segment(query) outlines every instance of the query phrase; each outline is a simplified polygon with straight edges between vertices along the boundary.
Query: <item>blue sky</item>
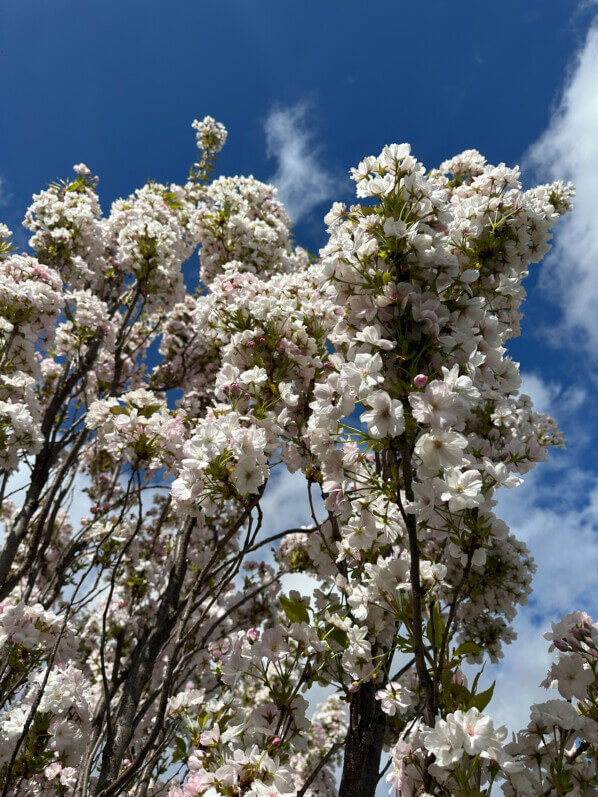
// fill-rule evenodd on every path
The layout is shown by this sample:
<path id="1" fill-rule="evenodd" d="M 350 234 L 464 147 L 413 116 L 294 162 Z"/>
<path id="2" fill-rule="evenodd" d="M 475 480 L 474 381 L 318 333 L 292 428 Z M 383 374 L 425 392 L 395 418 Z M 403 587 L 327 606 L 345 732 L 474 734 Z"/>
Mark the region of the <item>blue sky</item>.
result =
<path id="1" fill-rule="evenodd" d="M 127 194 L 151 177 L 162 181 L 183 180 L 195 153 L 191 120 L 209 114 L 226 124 L 230 137 L 219 163 L 220 174 L 248 174 L 277 183 L 295 219 L 297 242 L 316 252 L 325 240 L 322 218 L 333 199 L 352 200 L 348 169 L 367 154 L 377 154 L 386 143 L 410 141 L 415 155 L 429 167 L 466 148 L 478 148 L 491 162 L 523 163 L 525 183 L 563 176 L 579 185 L 575 211 L 556 233 L 554 250 L 529 279 L 523 337 L 510 348 L 522 367 L 526 387 L 540 408 L 553 413 L 568 436 L 569 448 L 536 470 L 521 489 L 507 493 L 500 512 L 530 544 L 539 562 L 535 597 L 518 621 L 520 640 L 509 652 L 502 679 L 511 691 L 497 689 L 499 720 L 526 722 L 525 704 L 545 672 L 545 647 L 540 635 L 550 618 L 579 607 L 597 614 L 598 520 L 598 465 L 595 458 L 598 331 L 598 233 L 593 230 L 598 184 L 598 3 L 574 0 L 504 0 L 496 4 L 476 0 L 409 2 L 398 0 L 303 0 L 291 4 L 280 0 L 168 0 L 3 0 L 0 22 L 0 218 L 16 230 L 33 193 L 83 160 L 100 178 L 99 194 L 105 212 L 114 198 Z M 27 235 L 16 233 L 21 247 Z"/>

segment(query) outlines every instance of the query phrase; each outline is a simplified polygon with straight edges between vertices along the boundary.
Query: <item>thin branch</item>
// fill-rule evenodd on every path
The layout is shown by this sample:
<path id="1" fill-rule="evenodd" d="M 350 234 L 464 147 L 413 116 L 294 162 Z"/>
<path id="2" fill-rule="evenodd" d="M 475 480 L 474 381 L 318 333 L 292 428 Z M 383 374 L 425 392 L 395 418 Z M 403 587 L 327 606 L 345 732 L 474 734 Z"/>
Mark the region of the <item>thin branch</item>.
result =
<path id="1" fill-rule="evenodd" d="M 320 772 L 327 763 L 330 758 L 343 746 L 343 742 L 338 742 L 333 745 L 321 759 L 317 765 L 308 777 L 299 792 L 298 791 L 296 797 L 302 797 L 306 794 L 307 790 L 314 781 Z"/>

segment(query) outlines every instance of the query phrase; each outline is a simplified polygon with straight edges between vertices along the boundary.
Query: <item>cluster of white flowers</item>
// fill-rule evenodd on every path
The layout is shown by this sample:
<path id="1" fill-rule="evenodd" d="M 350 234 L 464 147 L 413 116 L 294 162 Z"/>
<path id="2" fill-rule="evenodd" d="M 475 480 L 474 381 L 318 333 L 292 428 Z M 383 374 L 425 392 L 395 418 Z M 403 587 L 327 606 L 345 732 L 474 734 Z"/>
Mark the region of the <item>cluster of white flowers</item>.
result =
<path id="1" fill-rule="evenodd" d="M 75 776 L 91 725 L 91 716 L 87 699 L 89 695 L 88 684 L 81 670 L 70 664 L 66 666 L 57 665 L 48 673 L 43 670 L 28 679 L 28 687 L 20 703 L 0 715 L 0 766 L 9 760 L 14 742 L 20 737 L 26 724 L 32 724 L 35 730 L 44 734 L 46 741 L 47 756 L 54 757 L 60 766 L 69 765 L 69 774 Z M 31 784 L 24 784 L 36 792 L 38 783 L 35 778 Z M 33 704 L 42 684 L 43 690 L 40 700 Z"/>
<path id="2" fill-rule="evenodd" d="M 173 496 L 179 509 L 187 511 L 193 503 L 202 503 L 208 514 L 216 511 L 215 496 L 228 499 L 232 485 L 239 495 L 257 492 L 269 474 L 267 459 L 283 444 L 282 457 L 293 470 L 306 462 L 293 444 L 300 441 L 307 413 L 310 387 L 315 377 L 324 369 L 327 355 L 325 341 L 334 316 L 330 304 L 313 286 L 313 273 L 277 276 L 266 282 L 249 273 L 237 271 L 234 262 L 212 284 L 208 295 L 197 300 L 192 319 L 199 344 L 219 351 L 219 366 L 215 374 L 213 389 L 217 401 L 197 425 L 186 447 L 181 472 L 173 487 Z"/>
<path id="3" fill-rule="evenodd" d="M 222 178 L 213 181 L 202 195 L 202 204 L 198 216 L 201 270 L 200 275 L 205 286 L 209 285 L 229 261 L 238 261 L 242 269 L 265 278 L 277 273 L 284 273 L 307 268 L 309 261 L 307 253 L 301 248 L 293 248 L 288 215 L 278 198 L 276 189 L 251 177 Z"/>
<path id="4" fill-rule="evenodd" d="M 109 243 L 114 252 L 113 257 L 114 268 L 128 280 L 130 274 L 135 278 L 135 290 L 143 293 L 151 303 L 158 303 L 168 308 L 184 299 L 184 287 L 181 270 L 182 263 L 190 256 L 197 245 L 201 229 L 198 224 L 197 211 L 194 204 L 180 186 L 149 183 L 126 199 L 120 199 L 113 203 L 106 227 Z"/>
<path id="5" fill-rule="evenodd" d="M 598 625 L 584 612 L 578 611 L 565 616 L 557 623 L 552 623 L 552 631 L 543 635 L 552 642 L 550 650 L 558 649 L 557 660 L 552 664 L 541 686 L 558 690 L 563 699 L 554 699 L 532 706 L 530 724 L 505 749 L 522 764 L 509 775 L 503 790 L 509 796 L 545 793 L 554 787 L 568 794 L 587 794 L 598 789 L 598 775 L 590 752 L 598 742 L 598 715 L 596 711 L 596 699 L 598 695 Z"/>
<path id="6" fill-rule="evenodd" d="M 96 183 L 87 167 L 83 164 L 73 167 L 77 178 L 52 184 L 48 189 L 34 196 L 23 223 L 32 233 L 29 243 L 36 252 L 40 261 L 60 272 L 64 281 L 72 288 L 98 287 L 103 279 L 105 268 L 106 235 L 96 192 Z"/>
<path id="7" fill-rule="evenodd" d="M 164 399 L 158 395 L 144 388 L 138 388 L 119 397 L 96 401 L 90 405 L 85 421 L 89 429 L 97 430 L 96 442 L 99 449 L 106 451 L 116 459 L 124 459 L 139 468 L 145 468 L 149 476 L 158 468 L 166 466 L 171 468 L 179 461 L 186 436 L 184 427 L 185 415 L 183 411 L 174 412 L 167 409 Z"/>
<path id="8" fill-rule="evenodd" d="M 213 412 L 208 412 L 206 418 L 197 424 L 193 437 L 184 446 L 181 470 L 172 487 L 172 495 L 179 512 L 186 513 L 196 511 L 212 515 L 220 511 L 220 504 L 233 493 L 243 496 L 249 493 L 256 493 L 269 474 L 267 455 L 274 448 L 267 445 L 267 437 L 264 430 L 253 425 L 242 425 L 241 416 L 234 412 L 228 412 L 219 416 Z"/>
<path id="9" fill-rule="evenodd" d="M 216 154 L 222 149 L 226 142 L 227 138 L 227 130 L 223 124 L 215 121 L 212 116 L 206 116 L 201 121 L 193 120 L 192 127 L 196 132 L 196 141 L 199 149 L 211 155 Z"/>
<path id="10" fill-rule="evenodd" d="M 19 455 L 38 453 L 42 441 L 39 428 L 40 404 L 33 388 L 40 375 L 39 349 L 48 346 L 54 336 L 54 325 L 64 305 L 62 282 L 58 273 L 53 269 L 41 265 L 35 257 L 8 254 L 0 263 L 0 470 L 11 471 L 18 467 Z"/>
<path id="11" fill-rule="evenodd" d="M 388 779 L 400 795 L 414 795 L 424 782 L 424 760 L 429 753 L 435 757 L 429 771 L 448 793 L 456 793 L 460 783 L 468 782 L 477 771 L 478 782 L 490 784 L 497 778 L 501 780 L 503 792 L 510 797 L 531 797 L 540 794 L 588 794 L 598 787 L 597 775 L 589 751 L 598 741 L 598 721 L 595 705 L 598 683 L 596 664 L 598 656 L 598 625 L 584 612 L 574 612 L 553 625 L 553 632 L 545 635 L 561 653 L 541 686 L 558 689 L 565 698 L 532 705 L 530 725 L 510 742 L 506 742 L 506 728 L 494 729 L 491 718 L 474 707 L 449 713 L 445 719 L 438 718 L 433 728 L 418 724 L 408 744 L 400 740 L 392 750 L 393 769 Z M 392 708 L 394 690 L 390 687 L 379 696 Z M 462 673 L 456 689 L 466 687 L 467 681 Z"/>
<path id="12" fill-rule="evenodd" d="M 0 604 L 0 647 L 14 645 L 31 652 L 51 652 L 60 636 L 60 645 L 59 652 L 63 658 L 73 655 L 76 648 L 75 638 L 71 629 L 66 626 L 63 631 L 64 622 L 61 617 L 50 611 L 45 610 L 41 604 L 28 605 L 21 601 L 16 603 L 8 603 Z"/>
<path id="13" fill-rule="evenodd" d="M 243 789 L 244 797 L 292 797 L 296 794 L 290 771 L 281 766 L 277 757 L 269 755 L 255 745 L 245 751 L 237 750 L 233 756 L 217 756 L 220 736 L 206 731 L 204 744 L 210 751 L 196 750 L 188 760 L 188 766 L 192 773 L 183 789 L 177 786 L 170 787 L 169 797 L 225 797 L 233 790 Z M 206 760 L 215 758 L 222 763 L 212 772 L 208 772 L 202 767 Z"/>
<path id="14" fill-rule="evenodd" d="M 371 588 L 364 593 L 365 559 L 375 563 L 380 546 L 399 543 L 399 551 L 409 548 L 397 508 L 381 499 L 379 477 L 370 463 L 354 450 L 341 457 L 338 447 L 338 424 L 361 404 L 361 420 L 367 427 L 367 438 L 395 450 L 399 468 L 406 454 L 399 444 L 406 428 L 412 475 L 408 490 L 403 484 L 400 503 L 407 514 L 415 515 L 423 556 L 433 562 L 444 549 L 449 555 L 441 599 L 447 601 L 466 570 L 472 580 L 484 571 L 487 557 L 501 563 L 500 597 L 488 600 L 491 583 L 477 594 L 473 589 L 457 611 L 463 635 L 478 642 L 494 656 L 500 654 L 499 636 L 508 639 L 511 632 L 498 615 L 512 616 L 511 602 L 524 602 L 529 589 L 526 550 L 506 533 L 492 513 L 493 493 L 500 486 L 515 487 L 518 477 L 545 456 L 545 446 L 562 440 L 551 419 L 532 413 L 527 397 L 514 398 L 520 382 L 516 365 L 505 356 L 504 342 L 517 331 L 517 308 L 523 294 L 518 287 L 549 228 L 569 206 L 570 188 L 557 184 L 542 192 L 520 193 L 517 170 L 487 166 L 473 150 L 424 177 L 424 167 L 411 156 L 407 145 L 386 147 L 378 158 L 366 158 L 354 172 L 359 197 L 376 198 L 378 205 L 348 209 L 336 204 L 327 218 L 331 235 L 320 266 L 322 286 L 342 311 L 331 336 L 336 348 L 327 380 L 315 388 L 310 420 L 311 448 L 323 465 L 326 506 L 356 520 L 342 527 L 344 554 L 359 562 L 359 576 L 348 585 L 348 602 L 377 613 Z M 357 506 L 369 507 L 379 501 L 378 518 L 394 516 L 394 534 L 364 522 Z M 459 163 L 459 176 L 446 175 Z M 359 541 L 350 528 L 359 527 Z"/>
<path id="15" fill-rule="evenodd" d="M 101 336 L 109 348 L 114 343 L 114 334 L 106 303 L 96 296 L 90 289 L 65 292 L 66 311 L 67 319 L 59 324 L 56 331 L 56 337 L 54 349 L 55 354 L 62 355 L 86 350 L 87 344 Z"/>

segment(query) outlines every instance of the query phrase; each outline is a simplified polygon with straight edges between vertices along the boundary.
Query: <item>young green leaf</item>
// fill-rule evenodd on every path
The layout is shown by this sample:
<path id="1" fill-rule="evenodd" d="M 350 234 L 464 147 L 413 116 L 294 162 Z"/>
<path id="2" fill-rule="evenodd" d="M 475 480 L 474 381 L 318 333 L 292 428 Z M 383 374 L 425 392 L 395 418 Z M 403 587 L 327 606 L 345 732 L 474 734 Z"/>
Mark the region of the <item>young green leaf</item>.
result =
<path id="1" fill-rule="evenodd" d="M 309 613 L 307 607 L 301 602 L 297 600 L 291 599 L 285 596 L 280 596 L 280 602 L 285 613 L 290 622 L 302 623 L 301 622 L 309 623 Z"/>

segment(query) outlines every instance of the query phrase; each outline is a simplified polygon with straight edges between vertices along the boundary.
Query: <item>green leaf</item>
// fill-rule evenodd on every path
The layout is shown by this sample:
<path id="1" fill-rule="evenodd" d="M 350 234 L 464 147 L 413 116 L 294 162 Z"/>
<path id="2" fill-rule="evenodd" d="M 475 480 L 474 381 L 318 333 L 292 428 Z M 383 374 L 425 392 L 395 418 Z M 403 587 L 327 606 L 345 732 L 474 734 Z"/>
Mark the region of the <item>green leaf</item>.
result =
<path id="1" fill-rule="evenodd" d="M 453 682 L 453 673 L 448 667 L 442 670 L 441 678 L 444 700 L 444 704 L 448 711 L 455 711 L 457 708 L 466 709 L 469 704 L 471 696 L 470 692 L 464 685 Z"/>
<path id="2" fill-rule="evenodd" d="M 185 742 L 182 738 L 177 736 L 175 739 L 175 751 L 173 755 L 173 762 L 177 762 L 185 758 L 187 753 L 187 747 Z"/>
<path id="3" fill-rule="evenodd" d="M 341 646 L 343 649 L 347 647 L 349 642 L 347 632 L 337 627 L 332 627 L 332 630 L 326 633 L 326 640 L 332 640 Z"/>
<path id="4" fill-rule="evenodd" d="M 482 652 L 482 648 L 477 644 L 471 641 L 468 641 L 458 646 L 454 653 L 455 657 L 465 656 L 471 654 Z"/>
<path id="5" fill-rule="evenodd" d="M 290 622 L 305 623 L 309 623 L 309 613 L 307 607 L 301 602 L 284 596 L 280 596 L 279 599 L 285 613 Z"/>
<path id="6" fill-rule="evenodd" d="M 445 628 L 445 624 L 440 611 L 438 600 L 433 604 L 432 613 L 427 625 L 426 632 L 427 637 L 431 644 L 436 650 L 440 649 Z"/>
<path id="7" fill-rule="evenodd" d="M 203 731 L 205 728 L 210 718 L 210 716 L 207 712 L 197 713 L 196 720 L 199 728 Z"/>
<path id="8" fill-rule="evenodd" d="M 465 686 L 453 683 L 452 686 L 452 698 L 454 703 L 457 708 L 465 709 L 469 704 L 471 698 L 471 694 Z"/>
<path id="9" fill-rule="evenodd" d="M 443 692 L 450 696 L 452 689 L 453 684 L 452 680 L 453 674 L 451 670 L 447 668 L 444 668 L 441 673 L 441 681 Z"/>
<path id="10" fill-rule="evenodd" d="M 395 644 L 398 650 L 402 652 L 409 653 L 414 653 L 414 646 L 411 641 L 404 637 L 397 637 Z"/>
<path id="11" fill-rule="evenodd" d="M 485 691 L 471 697 L 468 708 L 477 708 L 481 713 L 491 701 L 493 694 L 496 681 L 494 681 L 489 689 L 485 690 Z"/>

